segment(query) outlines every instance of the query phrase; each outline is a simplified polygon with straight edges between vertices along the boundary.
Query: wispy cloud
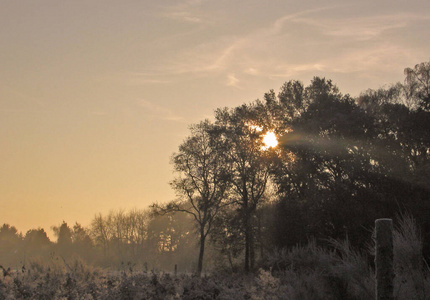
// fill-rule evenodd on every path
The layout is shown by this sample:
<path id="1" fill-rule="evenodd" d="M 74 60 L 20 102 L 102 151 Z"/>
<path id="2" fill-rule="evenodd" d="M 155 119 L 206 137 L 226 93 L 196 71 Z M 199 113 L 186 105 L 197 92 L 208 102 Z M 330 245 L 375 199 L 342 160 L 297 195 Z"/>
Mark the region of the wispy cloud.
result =
<path id="1" fill-rule="evenodd" d="M 147 113 L 153 117 L 168 121 L 181 122 L 185 122 L 184 118 L 177 115 L 171 110 L 162 106 L 158 105 L 146 100 L 142 99 L 138 101 L 138 105 L 144 109 Z"/>
<path id="2" fill-rule="evenodd" d="M 165 83 L 181 76 L 195 77 L 210 76 L 225 78 L 223 84 L 232 87 L 236 87 L 256 78 L 296 78 L 304 74 L 327 72 L 347 73 L 352 72 L 370 72 L 376 68 L 388 70 L 388 64 L 398 69 L 404 67 L 403 63 L 416 52 L 406 43 L 401 43 L 405 37 L 398 31 L 406 32 L 414 22 L 429 21 L 430 17 L 419 12 L 411 13 L 406 12 L 363 14 L 351 14 L 360 4 L 341 4 L 333 6 L 323 6 L 287 14 L 248 31 L 235 34 L 234 31 L 223 33 L 179 49 L 174 55 L 170 56 L 155 68 L 153 73 L 136 75 L 134 81 L 149 84 Z M 169 9 L 170 17 L 186 19 L 190 16 L 203 16 L 202 1 L 187 1 Z M 390 62 L 388 58 L 395 60 L 397 63 Z M 199 31 L 200 38 L 203 32 Z"/>
<path id="3" fill-rule="evenodd" d="M 163 84 L 168 83 L 171 81 L 164 78 L 161 78 L 163 74 L 158 74 L 155 72 L 151 73 L 130 73 L 128 79 L 128 84 L 132 85 L 153 84 Z"/>
<path id="4" fill-rule="evenodd" d="M 168 6 L 163 9 L 161 16 L 183 22 L 198 24 L 204 23 L 208 20 L 207 16 L 200 8 L 203 2 L 202 0 L 190 0 L 186 1 L 183 1 L 171 6 Z"/>
<path id="5" fill-rule="evenodd" d="M 236 74 L 229 74 L 227 77 L 228 81 L 227 82 L 227 86 L 237 87 L 239 82 L 239 79 L 234 75 Z"/>
<path id="6" fill-rule="evenodd" d="M 272 72 L 270 73 L 265 73 L 270 77 L 275 77 L 290 78 L 304 72 L 318 72 L 327 70 L 327 66 L 325 65 L 321 62 L 315 62 L 317 63 L 313 63 L 307 64 L 308 63 L 300 64 L 280 64 L 274 68 Z"/>
<path id="7" fill-rule="evenodd" d="M 338 57 L 326 60 L 327 70 L 334 72 L 343 73 L 360 72 L 368 76 L 372 76 L 372 70 L 381 70 L 383 69 L 397 72 L 406 66 L 407 62 L 411 60 L 416 56 L 413 51 L 399 45 L 395 45 L 388 43 L 382 43 L 366 48 L 357 49 L 342 53 Z"/>
<path id="8" fill-rule="evenodd" d="M 202 19 L 199 17 L 193 15 L 189 12 L 185 11 L 175 11 L 173 12 L 168 12 L 164 13 L 165 16 L 170 18 L 174 19 L 191 23 L 202 23 Z"/>
<path id="9" fill-rule="evenodd" d="M 135 72 L 131 71 L 127 72 L 118 72 L 103 76 L 102 79 L 111 81 L 120 82 L 126 85 L 134 86 L 147 85 L 154 85 L 167 84 L 171 82 L 171 80 L 165 76 L 168 74 L 156 68 L 152 68 L 154 69 L 144 72 Z"/>
<path id="10" fill-rule="evenodd" d="M 240 41 L 233 37 L 228 38 L 221 38 L 205 43 L 199 45 L 183 52 L 173 59 L 166 70 L 171 73 L 179 75 L 186 74 L 195 74 L 199 75 L 224 71 L 231 66 L 231 60 L 235 53 L 235 52 L 239 47 Z"/>
<path id="11" fill-rule="evenodd" d="M 253 76 L 259 75 L 259 71 L 257 69 L 250 67 L 245 69 L 244 68 L 243 73 L 250 75 L 255 75 Z"/>
<path id="12" fill-rule="evenodd" d="M 396 36 L 396 30 L 401 29 L 408 30 L 413 23 L 422 21 L 428 22 L 430 17 L 419 13 L 406 13 L 384 14 L 351 18 L 329 18 L 319 12 L 323 10 L 338 9 L 328 7 L 319 9 L 303 11 L 281 17 L 265 28 L 256 31 L 241 39 L 241 48 L 235 51 L 236 56 L 230 59 L 236 63 L 243 62 L 243 74 L 265 77 L 281 77 L 290 78 L 304 73 L 317 72 L 338 72 L 342 73 L 355 72 L 371 72 L 376 69 L 400 69 L 417 55 L 416 51 L 407 44 L 401 42 L 402 36 Z M 373 41 L 364 44 L 363 41 Z M 391 38 L 386 38 L 389 33 Z"/>
<path id="13" fill-rule="evenodd" d="M 262 30 L 273 35 L 279 34 L 285 30 L 285 26 L 288 22 L 292 21 L 297 20 L 308 15 L 312 15 L 319 12 L 330 10 L 337 9 L 341 7 L 350 6 L 348 5 L 337 5 L 333 6 L 325 6 L 317 8 L 305 10 L 285 15 L 275 20 L 271 25 L 264 29 Z"/>
<path id="14" fill-rule="evenodd" d="M 286 15 L 269 24 L 265 27 L 259 28 L 244 35 L 239 36 L 233 35 L 227 35 L 215 37 L 210 41 L 198 45 L 179 52 L 169 63 L 164 69 L 165 74 L 172 74 L 181 75 L 186 74 L 203 75 L 207 75 L 215 73 L 225 73 L 228 79 L 227 86 L 237 86 L 237 75 L 231 75 L 240 72 L 248 75 L 259 76 L 265 76 L 270 75 L 274 68 L 278 68 L 279 62 L 282 58 L 271 55 L 273 51 L 280 53 L 285 45 L 279 45 L 283 40 L 283 36 L 288 29 L 285 24 L 295 19 L 324 10 L 330 9 L 330 7 L 324 7 L 315 9 L 306 10 Z M 295 69 L 298 70 L 307 66 L 296 66 Z M 270 74 L 263 71 L 266 69 L 271 69 Z"/>
<path id="15" fill-rule="evenodd" d="M 381 15 L 347 18 L 310 18 L 302 17 L 294 18 L 290 21 L 300 24 L 311 26 L 325 35 L 342 38 L 347 37 L 363 41 L 375 38 L 380 36 L 387 31 L 406 27 L 412 22 L 419 20 L 429 20 L 430 17 L 419 14 L 415 14 L 397 13 L 398 14 L 386 15 Z"/>

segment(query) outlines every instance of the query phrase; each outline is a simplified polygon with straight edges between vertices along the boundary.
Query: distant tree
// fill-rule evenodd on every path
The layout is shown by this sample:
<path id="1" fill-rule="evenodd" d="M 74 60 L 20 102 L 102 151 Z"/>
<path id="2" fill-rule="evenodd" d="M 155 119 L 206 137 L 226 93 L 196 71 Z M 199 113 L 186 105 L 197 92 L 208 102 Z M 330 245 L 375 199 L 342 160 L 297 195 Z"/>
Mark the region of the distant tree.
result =
<path id="1" fill-rule="evenodd" d="M 28 231 L 24 237 L 24 242 L 34 247 L 41 247 L 50 245 L 51 243 L 44 229 L 43 228 L 39 228 L 37 229 L 32 229 Z"/>
<path id="2" fill-rule="evenodd" d="M 225 259 L 226 259 L 232 272 L 236 271 L 238 267 L 235 262 L 239 258 L 245 247 L 244 231 L 242 216 L 238 214 L 234 207 L 226 207 L 215 219 L 213 225 L 213 229 L 210 236 L 211 243 L 216 251 Z M 218 260 L 217 267 L 221 267 L 223 265 Z"/>
<path id="3" fill-rule="evenodd" d="M 76 222 L 71 231 L 72 248 L 74 253 L 78 255 L 80 258 L 85 259 L 89 261 L 93 258 L 94 252 L 93 242 L 91 238 L 87 229 L 86 229 L 80 224 Z"/>
<path id="4" fill-rule="evenodd" d="M 53 226 L 52 229 L 57 238 L 56 248 L 59 254 L 64 258 L 65 258 L 71 255 L 73 250 L 72 247 L 72 231 L 71 229 L 65 221 L 63 221 L 63 222 L 59 227 Z"/>
<path id="5" fill-rule="evenodd" d="M 47 258 L 49 254 L 52 249 L 52 244 L 43 228 L 34 229 L 28 230 L 24 237 L 23 242 L 23 249 L 26 253 L 25 257 L 38 257 Z"/>
<path id="6" fill-rule="evenodd" d="M 10 225 L 5 223 L 0 228 L 0 241 L 1 243 L 10 242 L 15 243 L 20 241 L 21 239 L 22 241 L 22 234 L 18 233 L 16 227 Z"/>
<path id="7" fill-rule="evenodd" d="M 122 261 L 127 258 L 127 239 L 129 228 L 127 222 L 127 216 L 124 210 L 120 210 L 116 211 L 111 211 L 107 216 L 106 223 L 109 230 L 111 236 L 110 239 L 110 243 L 112 247 L 115 251 L 115 256 Z"/>
<path id="8" fill-rule="evenodd" d="M 80 224 L 76 222 L 71 233 L 71 237 L 72 241 L 73 244 L 78 245 L 91 244 L 92 242 L 90 237 L 86 229 Z"/>
<path id="9" fill-rule="evenodd" d="M 187 270 L 195 271 L 196 267 L 194 260 L 198 253 L 196 251 L 196 240 L 199 236 L 194 233 L 195 225 L 195 220 L 191 215 L 183 213 L 172 212 L 163 214 L 153 214 L 147 226 L 147 239 L 145 245 L 146 253 L 145 258 L 151 262 L 152 267 L 172 270 L 175 263 L 181 271 Z"/>
<path id="10" fill-rule="evenodd" d="M 21 233 L 19 233 L 15 227 L 8 224 L 3 224 L 0 228 L 0 259 L 3 265 L 11 265 L 17 262 L 20 250 L 20 244 L 23 238 Z"/>
<path id="11" fill-rule="evenodd" d="M 120 210 L 116 211 L 111 211 L 106 215 L 98 214 L 94 217 L 88 230 L 80 228 L 75 226 L 73 234 L 79 233 L 88 235 L 86 239 L 88 240 L 87 247 L 94 247 L 96 251 L 102 251 L 103 255 L 102 261 L 104 265 L 109 265 L 126 261 L 133 262 L 142 261 L 148 236 L 148 226 L 151 219 L 151 214 L 150 210 L 143 210 L 133 209 L 129 211 Z"/>
<path id="12" fill-rule="evenodd" d="M 72 232 L 70 228 L 67 223 L 64 220 L 63 223 L 59 226 L 53 226 L 52 229 L 57 238 L 57 244 L 63 247 L 70 247 L 72 243 Z"/>
<path id="13" fill-rule="evenodd" d="M 113 262 L 123 261 L 129 258 L 127 253 L 129 232 L 130 230 L 127 218 L 127 214 L 123 209 L 118 211 L 110 211 L 108 215 L 104 216 L 100 214 L 96 215 L 91 224 L 91 234 L 97 247 L 102 247 L 106 262 L 110 261 Z"/>
<path id="14" fill-rule="evenodd" d="M 91 224 L 90 234 L 96 246 L 102 249 L 104 257 L 106 257 L 109 255 L 111 234 L 108 225 L 108 223 L 105 217 L 100 213 L 96 215 L 95 216 L 92 221 Z"/>
<path id="15" fill-rule="evenodd" d="M 141 257 L 143 253 L 145 241 L 147 240 L 148 234 L 148 226 L 151 219 L 150 210 L 141 210 L 133 209 L 126 214 L 126 221 L 125 223 L 128 228 L 126 232 L 126 242 L 129 246 L 129 251 L 130 255 L 136 258 Z"/>
<path id="16" fill-rule="evenodd" d="M 166 205 L 162 205 L 154 204 L 153 207 L 157 213 L 176 212 L 182 212 L 192 215 L 198 228 L 200 243 L 200 248 L 197 267 L 197 274 L 200 275 L 202 271 L 206 239 L 212 228 L 213 222 L 223 206 L 227 205 L 225 196 L 228 186 L 229 167 L 225 160 L 223 145 L 212 124 L 207 120 L 190 127 L 191 134 L 179 147 L 179 152 L 174 154 L 172 160 L 175 171 L 180 175 L 171 182 L 171 186 L 176 192 L 178 196 L 178 200 L 170 202 Z"/>

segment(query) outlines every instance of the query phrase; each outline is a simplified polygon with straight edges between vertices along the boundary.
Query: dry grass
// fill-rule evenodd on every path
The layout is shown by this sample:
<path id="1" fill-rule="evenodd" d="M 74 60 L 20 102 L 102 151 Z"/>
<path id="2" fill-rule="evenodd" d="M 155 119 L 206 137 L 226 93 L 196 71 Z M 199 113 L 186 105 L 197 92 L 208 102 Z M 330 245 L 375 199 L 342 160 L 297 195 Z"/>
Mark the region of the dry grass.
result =
<path id="1" fill-rule="evenodd" d="M 314 240 L 303 246 L 275 251 L 271 254 L 258 272 L 250 275 L 238 274 L 215 273 L 201 278 L 190 275 L 182 275 L 174 276 L 170 274 L 134 270 L 130 267 L 118 272 L 109 272 L 88 266 L 78 259 L 68 263 L 60 258 L 52 259 L 49 263 L 33 260 L 23 269 L 3 273 L 0 277 L 0 299 L 250 299 L 255 300 L 272 299 L 328 300 L 343 299 L 374 299 L 374 287 L 375 283 L 371 252 L 360 252 L 352 248 L 347 241 L 331 241 L 331 249 L 319 247 Z M 422 256 L 422 243 L 413 219 L 406 215 L 400 217 L 394 233 L 395 285 L 395 299 L 421 300 L 430 299 L 430 284 L 429 269 Z"/>

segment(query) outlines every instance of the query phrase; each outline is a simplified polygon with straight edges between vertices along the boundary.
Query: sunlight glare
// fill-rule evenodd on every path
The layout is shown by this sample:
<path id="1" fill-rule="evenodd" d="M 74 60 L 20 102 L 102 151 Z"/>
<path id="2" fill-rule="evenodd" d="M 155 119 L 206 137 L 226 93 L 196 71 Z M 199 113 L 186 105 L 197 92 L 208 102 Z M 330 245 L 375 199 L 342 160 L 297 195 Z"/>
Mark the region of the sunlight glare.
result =
<path id="1" fill-rule="evenodd" d="M 263 143 L 266 145 L 262 148 L 265 150 L 266 150 L 272 147 L 273 148 L 277 146 L 278 144 L 278 140 L 274 132 L 270 131 L 266 133 L 263 139 Z"/>

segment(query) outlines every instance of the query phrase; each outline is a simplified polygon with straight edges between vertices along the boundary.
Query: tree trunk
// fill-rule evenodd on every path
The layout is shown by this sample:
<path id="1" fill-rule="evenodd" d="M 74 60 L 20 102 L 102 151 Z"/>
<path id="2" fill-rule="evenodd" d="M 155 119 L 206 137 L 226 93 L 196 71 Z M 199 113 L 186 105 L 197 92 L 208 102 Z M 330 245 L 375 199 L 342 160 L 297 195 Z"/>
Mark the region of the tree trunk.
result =
<path id="1" fill-rule="evenodd" d="M 250 219 L 248 203 L 248 195 L 246 185 L 246 181 L 244 181 L 243 184 L 243 201 L 244 217 L 245 239 L 245 254 L 244 269 L 245 273 L 249 273 L 250 269 L 250 248 L 251 238 L 250 223 Z"/>
<path id="2" fill-rule="evenodd" d="M 252 270 L 254 269 L 255 261 L 255 257 L 254 240 L 254 234 L 251 222 L 250 223 L 249 227 L 250 235 L 249 247 L 250 249 L 250 269 Z"/>
<path id="3" fill-rule="evenodd" d="M 233 274 L 234 270 L 234 267 L 232 257 L 231 251 L 229 249 L 228 251 L 228 258 L 230 265 L 231 271 Z"/>
<path id="4" fill-rule="evenodd" d="M 201 275 L 203 267 L 203 262 L 205 246 L 205 239 L 206 237 L 203 231 L 204 230 L 201 230 L 200 235 L 200 248 L 198 261 L 197 274 L 198 276 L 202 276 Z"/>
<path id="5" fill-rule="evenodd" d="M 249 265 L 250 257 L 250 246 L 249 248 L 250 242 L 250 235 L 248 226 L 246 223 L 245 232 L 245 256 L 244 269 L 245 273 L 248 273 L 250 270 L 250 263 Z"/>

